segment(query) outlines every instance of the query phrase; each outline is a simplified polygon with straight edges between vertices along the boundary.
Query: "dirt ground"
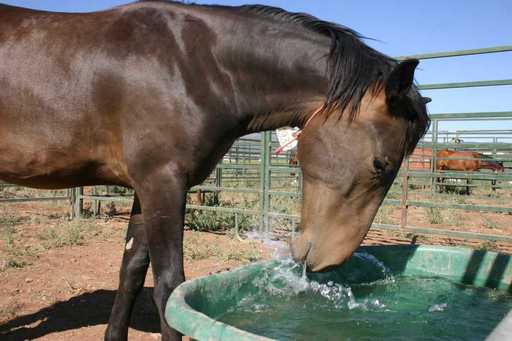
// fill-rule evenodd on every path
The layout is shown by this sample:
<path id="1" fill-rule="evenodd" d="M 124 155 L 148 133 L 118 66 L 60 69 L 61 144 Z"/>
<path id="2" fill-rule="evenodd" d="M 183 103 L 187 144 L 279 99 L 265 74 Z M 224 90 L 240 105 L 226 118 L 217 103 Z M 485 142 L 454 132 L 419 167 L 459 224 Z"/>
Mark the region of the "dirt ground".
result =
<path id="1" fill-rule="evenodd" d="M 3 205 L 0 209 L 2 237 L 0 241 L 0 340 L 102 340 L 118 284 L 118 275 L 124 244 L 124 237 L 128 216 L 118 216 L 110 220 L 92 219 L 70 223 L 65 217 L 66 212 L 51 204 L 44 205 L 27 204 Z M 268 253 L 259 242 L 241 242 L 234 237 L 224 234 L 201 233 L 187 231 L 185 239 L 186 277 L 191 278 L 227 270 L 261 258 L 268 257 Z M 136 304 L 130 332 L 130 340 L 159 340 L 158 316 L 151 299 L 152 277 L 151 271 L 147 277 L 145 287 Z"/>
<path id="2" fill-rule="evenodd" d="M 102 340 L 118 283 L 118 272 L 124 245 L 124 236 L 128 215 L 120 215 L 110 218 L 67 221 L 65 205 L 22 203 L 20 204 L 0 205 L 0 340 Z M 188 279 L 231 269 L 256 260 L 269 257 L 270 251 L 260 242 L 240 242 L 234 235 L 203 233 L 187 231 L 185 241 L 186 275 Z M 149 273 L 143 291 L 136 304 L 130 330 L 130 340 L 159 340 L 158 316 L 151 300 L 152 277 Z M 378 230 L 371 230 L 364 244 L 392 244 L 429 243 L 453 245 L 464 244 L 479 248 L 486 248 L 511 252 L 511 245 L 501 243 L 487 244 L 481 242 L 456 240 L 448 238 L 429 239 L 418 236 L 391 234 Z"/>

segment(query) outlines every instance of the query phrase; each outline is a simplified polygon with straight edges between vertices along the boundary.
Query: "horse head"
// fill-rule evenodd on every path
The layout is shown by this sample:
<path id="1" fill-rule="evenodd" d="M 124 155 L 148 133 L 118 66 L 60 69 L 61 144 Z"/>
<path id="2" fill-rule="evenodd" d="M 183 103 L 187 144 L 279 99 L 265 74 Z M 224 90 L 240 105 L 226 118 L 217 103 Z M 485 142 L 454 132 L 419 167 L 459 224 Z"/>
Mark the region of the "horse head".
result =
<path id="1" fill-rule="evenodd" d="M 410 154 L 428 127 L 429 121 L 425 105 L 430 100 L 420 96 L 413 82 L 414 73 L 418 60 L 407 60 L 396 65 L 381 83 L 368 90 L 361 100 L 357 115 L 351 117 L 348 113 L 319 115 L 306 126 L 299 140 L 298 157 L 303 170 L 304 192 L 302 218 L 299 235 L 291 241 L 292 254 L 297 261 L 305 262 L 311 271 L 321 271 L 331 266 L 340 264 L 349 257 L 360 244 L 366 235 L 379 208 L 399 169 L 405 155 Z"/>
<path id="2" fill-rule="evenodd" d="M 497 167 L 496 172 L 498 172 L 503 173 L 505 170 L 504 164 L 501 160 L 500 162 L 497 162 Z"/>

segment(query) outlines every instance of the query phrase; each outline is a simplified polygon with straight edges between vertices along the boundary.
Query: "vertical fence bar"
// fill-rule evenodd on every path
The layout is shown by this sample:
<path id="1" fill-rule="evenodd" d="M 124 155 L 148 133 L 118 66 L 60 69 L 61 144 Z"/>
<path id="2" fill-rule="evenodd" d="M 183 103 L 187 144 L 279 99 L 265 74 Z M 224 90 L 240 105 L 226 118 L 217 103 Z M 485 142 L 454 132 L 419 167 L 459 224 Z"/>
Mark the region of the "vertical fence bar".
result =
<path id="1" fill-rule="evenodd" d="M 438 129 L 438 120 L 433 119 L 435 120 L 432 120 L 432 145 L 431 168 L 431 175 L 432 173 L 431 186 L 432 195 L 433 197 L 436 193 L 437 189 L 437 182 L 438 180 L 436 174 L 437 169 L 436 165 L 437 161 L 437 151 Z"/>
<path id="2" fill-rule="evenodd" d="M 222 167 L 218 167 L 218 165 L 216 169 L 215 180 L 215 186 L 218 188 L 222 187 L 222 179 L 223 171 Z M 214 201 L 215 205 L 219 205 L 220 203 L 220 191 L 215 191 L 214 194 Z M 223 162 L 222 158 L 221 161 L 219 163 L 220 166 Z"/>
<path id="3" fill-rule="evenodd" d="M 266 166 L 265 162 L 266 156 L 266 144 L 265 133 L 261 133 L 260 156 L 260 232 L 264 232 L 265 212 L 265 206 L 264 202 L 266 197 L 265 192 L 265 186 Z"/>
<path id="4" fill-rule="evenodd" d="M 271 195 L 268 193 L 271 189 L 271 180 L 272 176 L 271 167 L 272 145 L 272 131 L 267 131 L 269 132 L 265 132 L 266 138 L 266 153 L 265 162 L 266 164 L 265 169 L 266 173 L 265 182 L 265 228 L 266 226 L 265 232 L 270 234 L 269 211 L 270 213 Z"/>
<path id="5" fill-rule="evenodd" d="M 408 199 L 409 177 L 410 158 L 408 156 L 405 161 L 404 166 L 402 180 L 401 206 L 401 212 L 400 227 L 404 229 L 407 225 L 408 203 Z"/>
<path id="6" fill-rule="evenodd" d="M 74 188 L 71 188 L 67 190 L 68 198 L 69 196 L 70 214 L 70 218 L 71 220 L 75 219 L 75 213 L 74 209 L 75 205 L 75 192 Z"/>
<path id="7" fill-rule="evenodd" d="M 93 216 L 96 217 L 100 215 L 101 207 L 101 201 L 99 200 L 93 200 L 92 204 L 93 208 Z M 98 190 L 98 186 L 94 186 L 92 192 L 93 195 L 96 196 L 99 194 Z"/>
<path id="8" fill-rule="evenodd" d="M 260 200 L 260 231 L 263 232 L 267 231 L 268 223 L 268 213 L 269 209 L 268 196 L 268 185 L 270 157 L 270 146 L 271 132 L 264 132 L 261 136 L 260 164 L 260 191 L 261 195 Z"/>

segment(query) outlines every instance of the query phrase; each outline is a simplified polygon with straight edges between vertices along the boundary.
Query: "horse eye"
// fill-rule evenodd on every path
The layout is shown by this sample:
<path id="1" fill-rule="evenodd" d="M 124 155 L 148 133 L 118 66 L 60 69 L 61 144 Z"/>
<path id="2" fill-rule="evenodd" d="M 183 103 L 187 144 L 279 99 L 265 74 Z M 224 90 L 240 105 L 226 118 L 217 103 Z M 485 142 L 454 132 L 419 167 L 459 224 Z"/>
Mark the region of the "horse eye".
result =
<path id="1" fill-rule="evenodd" d="M 380 160 L 376 158 L 373 161 L 373 165 L 375 169 L 378 173 L 382 173 L 384 172 L 386 168 L 386 164 Z"/>

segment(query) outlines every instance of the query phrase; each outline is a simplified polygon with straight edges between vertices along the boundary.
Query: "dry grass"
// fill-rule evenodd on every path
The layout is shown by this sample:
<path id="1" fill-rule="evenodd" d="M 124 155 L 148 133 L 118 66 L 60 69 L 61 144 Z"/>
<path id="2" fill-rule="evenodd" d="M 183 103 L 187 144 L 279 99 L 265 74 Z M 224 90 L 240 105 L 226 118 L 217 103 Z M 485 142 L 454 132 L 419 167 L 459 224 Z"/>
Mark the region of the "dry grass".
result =
<path id="1" fill-rule="evenodd" d="M 439 208 L 428 208 L 427 211 L 427 216 L 430 223 L 434 225 L 442 224 L 443 222 L 443 217 Z"/>
<path id="2" fill-rule="evenodd" d="M 255 261 L 261 258 L 261 253 L 256 242 L 249 242 L 241 244 L 240 241 L 234 238 L 230 238 L 228 242 L 224 242 L 222 248 L 217 244 L 215 236 L 211 236 L 208 240 L 205 240 L 204 233 L 192 231 L 186 234 L 184 244 L 184 256 L 186 260 L 201 260 L 210 258 L 214 258 L 220 261 L 238 261 L 242 263 L 247 263 Z"/>
<path id="3" fill-rule="evenodd" d="M 376 216 L 374 220 L 374 223 L 381 224 L 393 224 L 394 222 L 392 216 L 393 210 L 394 212 L 394 207 L 386 205 L 382 205 L 379 209 Z"/>
<path id="4" fill-rule="evenodd" d="M 118 232 L 112 229 L 103 229 L 98 220 L 79 220 L 69 221 L 67 218 L 53 215 L 47 216 L 42 216 L 30 215 L 30 213 L 21 213 L 17 215 L 10 213 L 0 216 L 0 273 L 10 268 L 22 268 L 33 263 L 39 255 L 47 250 L 69 246 L 85 245 L 93 237 L 105 239 Z"/>

